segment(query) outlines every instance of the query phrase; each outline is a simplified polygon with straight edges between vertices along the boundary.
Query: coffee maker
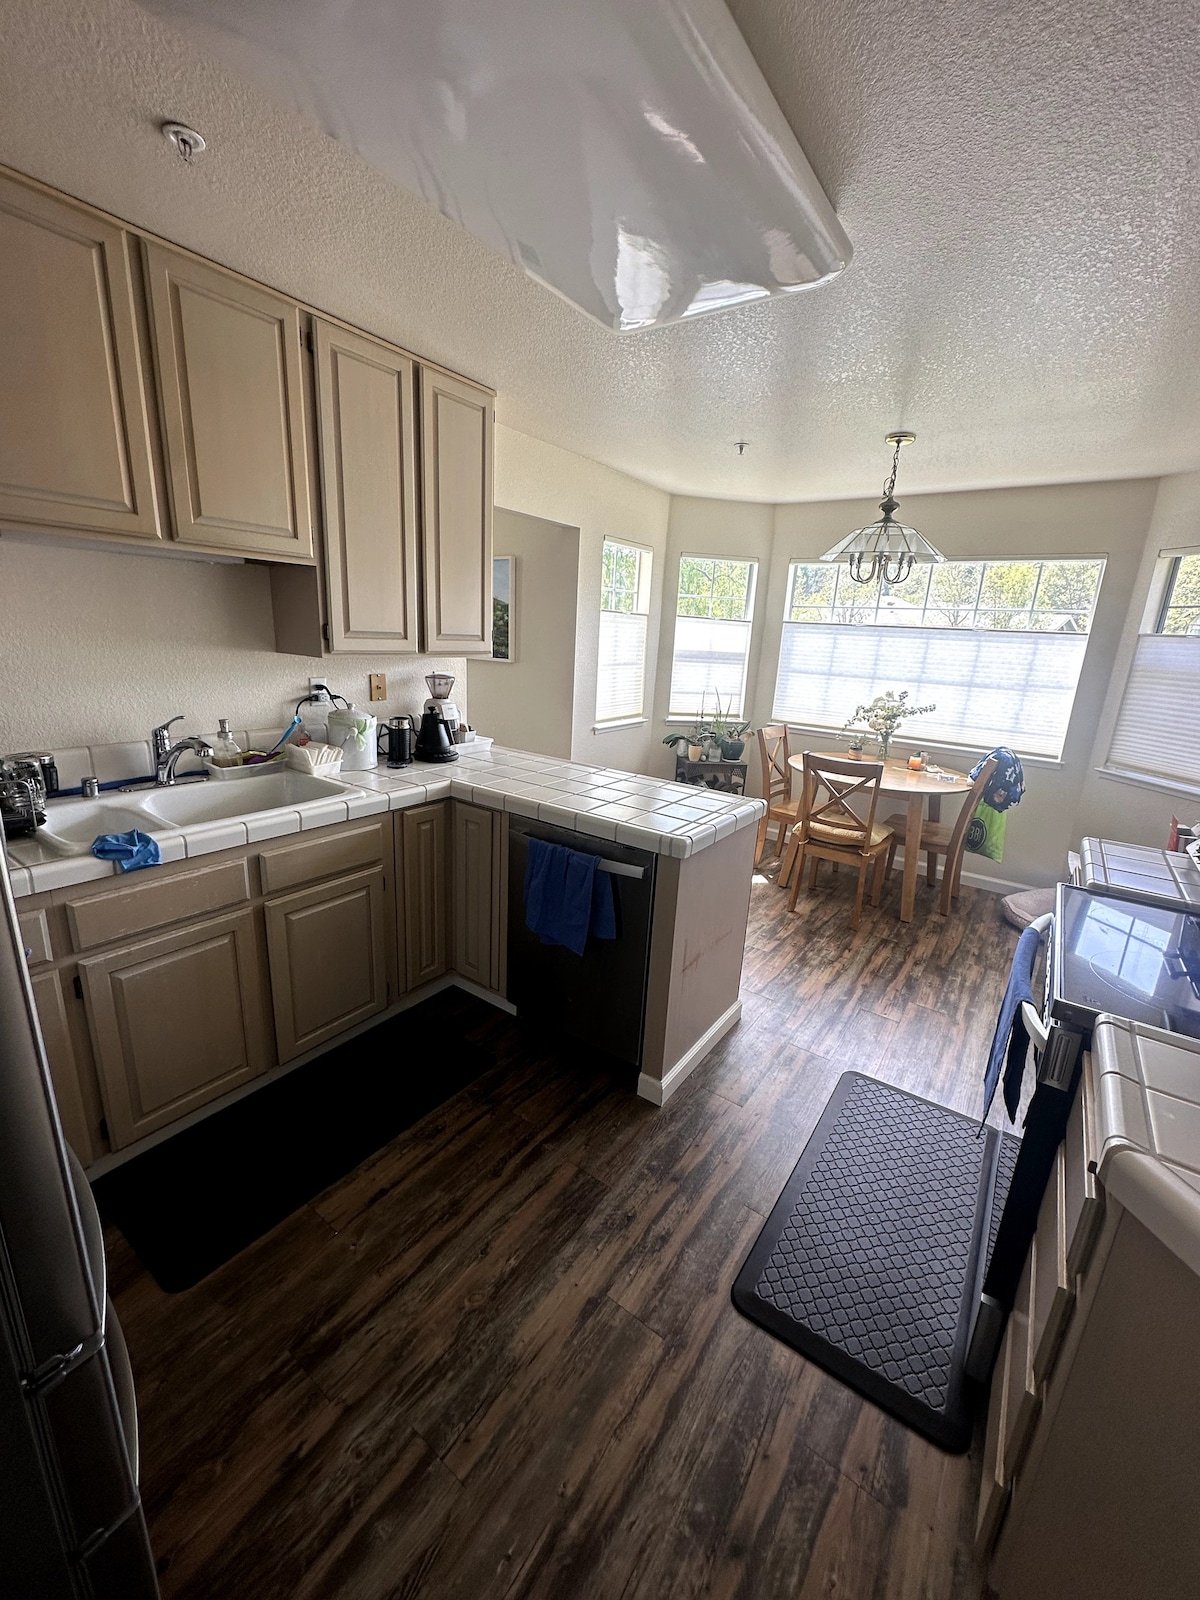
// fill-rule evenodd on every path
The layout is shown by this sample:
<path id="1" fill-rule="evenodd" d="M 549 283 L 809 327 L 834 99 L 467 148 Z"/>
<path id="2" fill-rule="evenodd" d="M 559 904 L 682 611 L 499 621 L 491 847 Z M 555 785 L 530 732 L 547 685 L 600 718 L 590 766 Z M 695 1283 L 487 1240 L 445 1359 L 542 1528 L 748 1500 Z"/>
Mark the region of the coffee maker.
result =
<path id="1" fill-rule="evenodd" d="M 452 762 L 458 760 L 458 752 L 455 746 L 455 734 L 459 721 L 458 708 L 448 698 L 456 679 L 450 674 L 432 673 L 425 677 L 431 694 L 424 704 L 420 726 L 413 754 L 417 761 L 436 763 Z"/>

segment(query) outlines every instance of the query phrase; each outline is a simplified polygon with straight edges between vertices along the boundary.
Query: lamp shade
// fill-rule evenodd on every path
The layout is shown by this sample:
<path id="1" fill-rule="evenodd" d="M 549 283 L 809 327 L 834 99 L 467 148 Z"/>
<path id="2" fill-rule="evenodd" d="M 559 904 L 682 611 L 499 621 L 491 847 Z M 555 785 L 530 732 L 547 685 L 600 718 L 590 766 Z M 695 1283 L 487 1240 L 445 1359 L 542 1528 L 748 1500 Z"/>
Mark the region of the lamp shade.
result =
<path id="1" fill-rule="evenodd" d="M 914 528 L 896 522 L 885 516 L 874 523 L 855 530 L 844 539 L 821 556 L 820 560 L 829 562 L 848 561 L 857 555 L 869 558 L 879 555 L 889 558 L 908 555 L 913 565 L 942 563 L 946 558 L 922 535 Z"/>
<path id="2" fill-rule="evenodd" d="M 261 81 L 346 146 L 604 325 L 619 332 L 645 328 L 820 284 L 843 270 L 852 256 L 849 240 L 723 0 L 393 0 L 372 4 L 330 0 L 140 0 L 146 9 L 199 33 L 204 44 L 245 76 Z"/>

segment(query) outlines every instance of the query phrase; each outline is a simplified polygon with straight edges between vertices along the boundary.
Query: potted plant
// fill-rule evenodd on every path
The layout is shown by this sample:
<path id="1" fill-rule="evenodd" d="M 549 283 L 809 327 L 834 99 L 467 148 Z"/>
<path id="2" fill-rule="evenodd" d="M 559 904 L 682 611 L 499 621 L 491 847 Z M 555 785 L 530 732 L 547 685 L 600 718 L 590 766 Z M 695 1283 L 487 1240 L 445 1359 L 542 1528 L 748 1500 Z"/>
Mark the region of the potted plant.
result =
<path id="1" fill-rule="evenodd" d="M 717 697 L 717 714 L 712 720 L 710 725 L 712 738 L 719 747 L 719 758 L 728 761 L 740 760 L 744 751 L 746 735 L 750 732 L 751 724 L 747 722 L 731 722 L 722 708 L 718 693 Z"/>
<path id="2" fill-rule="evenodd" d="M 706 747 L 711 738 L 711 730 L 707 724 L 697 722 L 685 733 L 675 733 L 665 736 L 662 742 L 667 746 L 674 749 L 678 755 L 680 745 L 687 748 L 687 758 L 692 761 L 699 761 L 704 759 Z"/>
<path id="3" fill-rule="evenodd" d="M 878 742 L 880 758 L 886 761 L 891 741 L 901 722 L 911 716 L 930 713 L 936 709 L 936 705 L 914 706 L 908 704 L 909 691 L 888 691 L 867 704 L 858 706 L 844 725 L 843 733 L 862 725 L 866 727 Z M 858 746 L 861 752 L 862 741 L 860 737 Z M 854 743 L 850 747 L 853 754 Z"/>

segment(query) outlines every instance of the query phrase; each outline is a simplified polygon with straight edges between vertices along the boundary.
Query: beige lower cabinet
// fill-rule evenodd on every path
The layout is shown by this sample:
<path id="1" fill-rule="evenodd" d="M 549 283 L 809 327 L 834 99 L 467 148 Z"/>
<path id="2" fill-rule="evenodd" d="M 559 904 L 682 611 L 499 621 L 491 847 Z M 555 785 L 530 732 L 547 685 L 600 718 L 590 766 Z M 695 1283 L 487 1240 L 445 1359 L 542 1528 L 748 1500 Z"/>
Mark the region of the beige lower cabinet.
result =
<path id="1" fill-rule="evenodd" d="M 255 913 L 245 910 L 195 923 L 180 930 L 79 961 L 79 971 L 112 1144 L 116 1149 L 152 1132 L 263 1072 L 270 1063 L 270 1033 L 265 1004 L 266 994 Z"/>
<path id="2" fill-rule="evenodd" d="M 384 872 L 379 867 L 267 901 L 264 907 L 279 1061 L 289 1061 L 382 1011 L 388 1003 L 386 901 Z"/>
<path id="3" fill-rule="evenodd" d="M 485 987 L 491 987 L 493 886 L 492 879 L 492 841 L 494 812 L 456 800 L 453 804 L 453 929 L 455 970 L 461 975 Z"/>
<path id="4" fill-rule="evenodd" d="M 411 990 L 445 973 L 448 965 L 448 930 L 447 899 L 449 852 L 448 802 L 443 801 L 411 808 L 400 813 L 398 870 L 403 880 L 403 922 L 401 947 L 404 951 L 406 987 Z"/>
<path id="5" fill-rule="evenodd" d="M 81 1078 L 68 1017 L 68 1002 L 63 990 L 63 977 L 58 971 L 32 976 L 31 981 L 38 1018 L 64 1135 L 84 1166 L 91 1163 L 99 1153 L 94 1144 L 82 1092 Z"/>

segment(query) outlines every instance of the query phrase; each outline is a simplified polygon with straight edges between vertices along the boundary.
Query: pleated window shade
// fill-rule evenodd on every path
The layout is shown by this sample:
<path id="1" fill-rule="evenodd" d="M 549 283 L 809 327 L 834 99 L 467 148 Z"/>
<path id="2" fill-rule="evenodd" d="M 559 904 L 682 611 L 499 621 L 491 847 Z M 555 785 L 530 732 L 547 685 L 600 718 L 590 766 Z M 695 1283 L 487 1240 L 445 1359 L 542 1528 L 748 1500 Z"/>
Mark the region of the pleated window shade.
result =
<path id="1" fill-rule="evenodd" d="M 816 728 L 841 729 L 858 708 L 889 690 L 908 689 L 912 705 L 934 704 L 935 710 L 902 725 L 901 738 L 906 742 L 962 745 L 981 751 L 1003 744 L 1022 754 L 1060 757 L 1087 644 L 1087 635 L 1078 633 L 880 626 L 785 622 L 774 702 L 774 719 Z"/>
<path id="2" fill-rule="evenodd" d="M 1181 634 L 1148 634 L 1140 636 L 1111 742 L 1107 765 L 1117 770 L 1200 786 L 1200 636 Z"/>
<path id="3" fill-rule="evenodd" d="M 597 722 L 635 718 L 643 715 L 648 617 L 644 614 L 602 611 L 600 617 L 596 717 Z"/>

